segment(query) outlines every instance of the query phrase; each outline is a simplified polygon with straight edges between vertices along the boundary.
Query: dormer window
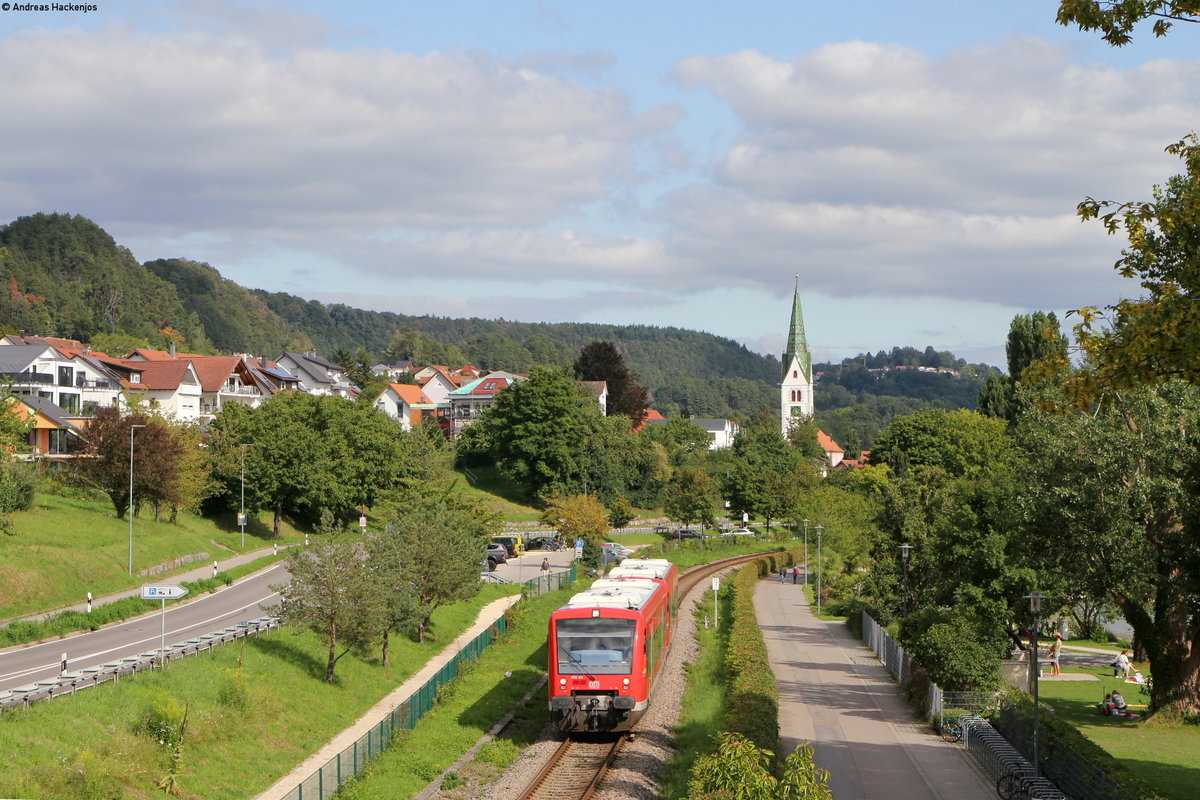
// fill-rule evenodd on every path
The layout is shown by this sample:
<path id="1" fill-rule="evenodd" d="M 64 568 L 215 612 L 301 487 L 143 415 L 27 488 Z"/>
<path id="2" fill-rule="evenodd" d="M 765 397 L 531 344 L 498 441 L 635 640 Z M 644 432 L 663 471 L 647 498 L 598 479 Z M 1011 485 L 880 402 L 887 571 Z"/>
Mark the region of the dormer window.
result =
<path id="1" fill-rule="evenodd" d="M 130 384 L 141 384 L 141 377 L 140 373 L 131 373 L 130 378 Z"/>

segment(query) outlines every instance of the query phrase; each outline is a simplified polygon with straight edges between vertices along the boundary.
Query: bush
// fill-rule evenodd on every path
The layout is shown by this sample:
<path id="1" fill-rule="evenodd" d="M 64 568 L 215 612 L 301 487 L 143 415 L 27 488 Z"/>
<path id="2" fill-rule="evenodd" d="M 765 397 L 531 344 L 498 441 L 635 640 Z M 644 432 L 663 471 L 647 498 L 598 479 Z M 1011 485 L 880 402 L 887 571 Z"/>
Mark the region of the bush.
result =
<path id="1" fill-rule="evenodd" d="M 998 661 L 983 645 L 967 636 L 956 626 L 945 623 L 938 623 L 931 626 L 919 637 L 909 644 L 910 653 L 928 672 L 932 680 L 945 691 L 987 691 L 997 688 L 1002 681 Z"/>
<path id="2" fill-rule="evenodd" d="M 27 510 L 32 507 L 35 493 L 38 486 L 38 478 L 35 467 L 27 463 L 13 461 L 0 465 L 0 513 L 8 513 Z"/>

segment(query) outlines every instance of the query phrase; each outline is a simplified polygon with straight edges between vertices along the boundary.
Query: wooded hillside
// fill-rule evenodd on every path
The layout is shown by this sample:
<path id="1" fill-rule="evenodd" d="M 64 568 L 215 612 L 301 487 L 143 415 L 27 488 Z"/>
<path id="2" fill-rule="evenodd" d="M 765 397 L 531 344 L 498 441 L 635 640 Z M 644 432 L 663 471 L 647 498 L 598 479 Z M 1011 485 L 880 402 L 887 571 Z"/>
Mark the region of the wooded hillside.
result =
<path id="1" fill-rule="evenodd" d="M 762 356 L 725 337 L 673 327 L 564 323 L 529 323 L 474 318 L 458 319 L 376 312 L 242 287 L 211 266 L 183 258 L 156 259 L 141 264 L 99 226 L 80 215 L 38 213 L 0 227 L 0 331 L 62 336 L 117 350 L 134 346 L 165 348 L 173 342 L 183 351 L 202 353 L 248 353 L 273 357 L 284 349 L 353 352 L 365 350 L 372 359 L 404 359 L 418 352 L 449 363 L 458 356 L 483 368 L 526 372 L 535 365 L 569 366 L 584 346 L 596 340 L 612 341 L 654 396 L 654 407 L 666 413 L 722 418 L 753 415 L 760 407 L 777 408 L 780 364 L 775 356 Z M 973 408 L 978 391 L 975 368 L 948 354 L 897 347 L 891 354 L 864 355 L 837 365 L 815 365 L 823 372 L 817 395 L 819 418 L 835 436 L 856 426 L 865 441 L 893 415 L 931 406 Z M 921 374 L 876 376 L 866 372 L 867 366 L 929 363 L 961 369 L 965 378 Z"/>

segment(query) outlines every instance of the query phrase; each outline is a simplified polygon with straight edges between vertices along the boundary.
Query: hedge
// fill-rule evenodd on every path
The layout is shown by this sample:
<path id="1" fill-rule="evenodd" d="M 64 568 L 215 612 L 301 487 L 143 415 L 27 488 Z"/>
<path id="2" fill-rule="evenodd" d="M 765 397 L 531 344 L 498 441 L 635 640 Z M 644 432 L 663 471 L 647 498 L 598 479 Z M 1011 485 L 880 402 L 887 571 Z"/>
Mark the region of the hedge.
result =
<path id="1" fill-rule="evenodd" d="M 756 584 L 767 575 L 777 574 L 780 568 L 795 563 L 795 552 L 780 551 L 769 554 L 738 570 L 730 582 L 732 596 L 729 642 L 726 657 L 726 671 L 729 684 L 729 701 L 723 727 L 725 731 L 741 734 L 759 747 L 774 753 L 778 748 L 778 695 L 777 684 L 754 608 L 753 597 Z"/>

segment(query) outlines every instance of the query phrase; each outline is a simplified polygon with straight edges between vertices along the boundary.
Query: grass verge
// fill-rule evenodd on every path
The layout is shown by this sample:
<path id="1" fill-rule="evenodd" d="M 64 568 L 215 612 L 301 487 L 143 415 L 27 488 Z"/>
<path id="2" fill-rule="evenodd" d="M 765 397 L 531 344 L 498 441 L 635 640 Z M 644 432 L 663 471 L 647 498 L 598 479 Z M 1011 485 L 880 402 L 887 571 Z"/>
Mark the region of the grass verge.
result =
<path id="1" fill-rule="evenodd" d="M 686 797 L 691 771 L 697 759 L 712 752 L 715 732 L 719 731 L 727 708 L 725 659 L 728 646 L 729 626 L 724 625 L 717 629 L 704 627 L 706 611 L 712 607 L 712 591 L 707 590 L 703 600 L 695 606 L 697 653 L 695 663 L 685 664 L 688 680 L 688 688 L 682 700 L 681 717 L 675 728 L 677 754 L 668 765 L 659 795 L 665 800 L 675 800 Z M 721 619 L 731 619 L 731 592 L 727 583 L 717 597 Z"/>
<path id="2" fill-rule="evenodd" d="M 512 587 L 484 586 L 477 598 L 436 610 L 430 639 L 423 644 L 393 638 L 390 667 L 381 667 L 375 652 L 370 659 L 347 655 L 338 662 L 336 683 L 324 684 L 325 646 L 312 635 L 285 630 L 214 649 L 210 654 L 183 659 L 162 672 L 145 673 L 50 702 L 0 715 L 0 796 L 68 800 L 100 797 L 149 798 L 163 795 L 155 785 L 172 771 L 169 749 L 159 743 L 164 720 L 178 719 L 186 707 L 188 723 L 177 771 L 183 796 L 220 800 L 242 800 L 266 788 L 410 676 L 472 623 L 482 605 L 507 593 Z"/>
<path id="3" fill-rule="evenodd" d="M 1196 797 L 1196 786 L 1200 784 L 1200 767 L 1196 757 L 1200 750 L 1200 727 L 1162 719 L 1130 719 L 1100 715 L 1095 706 L 1107 693 L 1119 688 L 1136 712 L 1149 701 L 1140 686 L 1112 677 L 1109 667 L 1063 670 L 1094 675 L 1099 681 L 1041 681 L 1039 691 L 1042 701 L 1052 709 L 1055 716 L 1073 727 L 1106 751 L 1163 796 L 1175 800 L 1189 800 Z"/>
<path id="4" fill-rule="evenodd" d="M 146 579 L 139 570 L 205 554 L 203 558 L 161 573 L 157 578 L 165 578 L 234 553 L 257 550 L 272 544 L 270 528 L 264 521 L 252 517 L 243 548 L 238 527 L 181 512 L 176 523 L 154 522 L 151 514 L 133 519 L 133 576 L 128 575 L 129 549 L 129 523 L 115 517 L 111 504 L 92 499 L 39 493 L 31 510 L 13 513 L 14 536 L 0 536 L 0 620 L 20 617 L 81 602 L 89 591 L 98 597 L 141 585 Z M 281 543 L 303 541 L 303 535 L 286 525 Z"/>
<path id="5" fill-rule="evenodd" d="M 546 671 L 546 633 L 549 615 L 579 589 L 580 584 L 528 601 L 510 623 L 509 632 L 483 654 L 475 666 L 441 691 L 438 704 L 414 728 L 394 740 L 388 750 L 371 764 L 363 775 L 344 787 L 339 797 L 351 800 L 382 797 L 405 798 L 415 795 L 465 752 L 498 721 L 537 683 Z M 448 782 L 457 785 L 468 782 L 487 782 L 500 773 L 537 739 L 546 722 L 546 699 L 541 691 L 519 709 L 516 718 L 500 737 L 483 748 L 477 758 Z"/>

